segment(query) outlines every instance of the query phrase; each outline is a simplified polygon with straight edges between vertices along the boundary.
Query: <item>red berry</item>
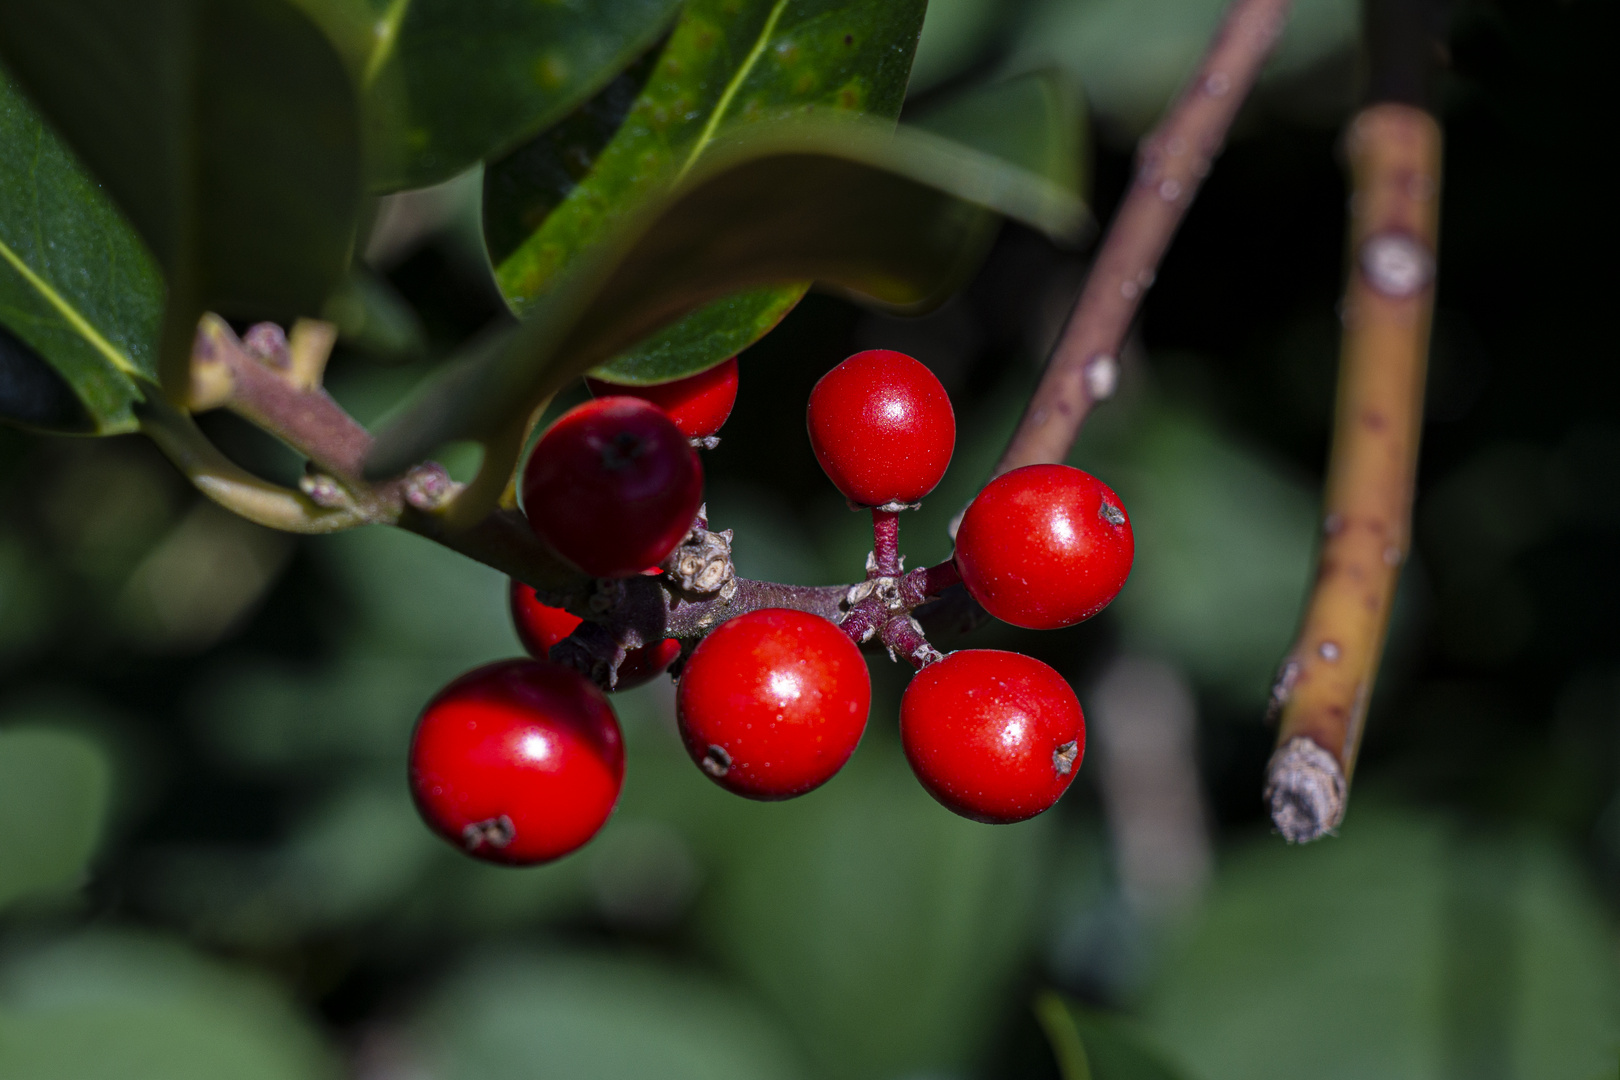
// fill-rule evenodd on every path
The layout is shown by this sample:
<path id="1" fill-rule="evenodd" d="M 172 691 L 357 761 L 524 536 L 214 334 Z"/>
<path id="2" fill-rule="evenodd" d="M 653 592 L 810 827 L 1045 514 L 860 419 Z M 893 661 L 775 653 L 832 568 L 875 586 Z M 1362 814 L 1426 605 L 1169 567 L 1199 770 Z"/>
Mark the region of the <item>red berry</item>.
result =
<path id="1" fill-rule="evenodd" d="M 702 501 L 702 471 L 696 454 L 674 423 L 658 407 L 637 398 L 606 397 L 579 405 L 557 420 L 538 442 L 526 466 L 523 479 L 525 510 L 534 533 L 581 570 L 598 577 L 630 576 L 662 561 L 688 532 Z"/>
<path id="2" fill-rule="evenodd" d="M 944 387 L 927 367 L 905 354 L 887 350 L 870 350 L 853 355 L 824 375 L 810 392 L 807 427 L 814 452 L 826 474 L 851 503 L 863 506 L 918 502 L 938 485 L 952 457 L 955 435 L 954 413 Z"/>
<path id="3" fill-rule="evenodd" d="M 587 385 L 593 395 L 599 397 L 614 395 L 631 396 L 651 402 L 666 413 L 684 435 L 690 438 L 703 438 L 716 435 L 731 413 L 738 391 L 738 362 L 733 356 L 721 364 L 692 376 L 654 385 L 640 386 L 621 385 L 594 378 L 586 378 Z"/>
<path id="4" fill-rule="evenodd" d="M 510 607 L 515 630 L 526 651 L 538 660 L 548 660 L 551 647 L 570 635 L 583 620 L 562 609 L 544 605 L 536 597 L 533 589 L 513 579 L 510 584 Z M 671 638 L 630 651 L 619 668 L 615 691 L 627 690 L 647 683 L 667 669 L 680 652 L 680 640 Z"/>
<path id="5" fill-rule="evenodd" d="M 692 653 L 679 680 L 677 707 L 681 735 L 693 760 L 717 783 L 734 793 L 761 800 L 783 799 L 806 793 L 830 779 L 849 759 L 865 730 L 870 702 L 868 667 L 855 644 L 833 623 L 817 615 L 786 609 L 761 609 L 733 618 L 713 630 Z"/>
<path id="6" fill-rule="evenodd" d="M 529 660 L 508 660 L 480 667 L 452 682 L 428 704 L 417 724 L 410 750 L 410 785 L 417 807 L 431 829 L 476 857 L 502 864 L 529 865 L 562 857 L 588 842 L 608 819 L 621 791 L 624 763 L 621 733 L 613 712 L 602 693 L 580 674 L 563 666 Z"/>
<path id="7" fill-rule="evenodd" d="M 1069 786 L 1084 754 L 1085 723 L 1076 695 L 1063 678 L 1049 666 L 1025 655 L 997 650 L 963 650 L 951 654 L 919 671 L 905 692 L 901 707 L 901 735 L 905 753 L 920 782 L 938 801 L 956 813 L 988 824 L 1011 823 L 1032 817 L 1051 807 Z"/>
<path id="8" fill-rule="evenodd" d="M 1134 556 L 1133 532 L 1122 503 L 1110 488 L 1086 472 L 1065 465 L 1039 464 L 1013 470 L 989 483 L 966 510 L 957 534 L 955 561 L 968 591 L 992 616 L 1014 625 L 1036 629 L 1051 629 L 1071 625 L 1095 615 L 1112 601 L 1127 580 Z"/>

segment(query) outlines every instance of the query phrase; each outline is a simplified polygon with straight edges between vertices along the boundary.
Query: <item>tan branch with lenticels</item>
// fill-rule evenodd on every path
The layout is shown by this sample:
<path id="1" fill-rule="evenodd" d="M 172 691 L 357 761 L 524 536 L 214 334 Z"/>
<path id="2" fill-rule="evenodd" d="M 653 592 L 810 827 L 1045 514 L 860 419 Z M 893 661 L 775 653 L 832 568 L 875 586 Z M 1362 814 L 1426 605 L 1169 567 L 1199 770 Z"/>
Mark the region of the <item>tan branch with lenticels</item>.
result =
<path id="1" fill-rule="evenodd" d="M 1267 798 L 1275 825 L 1289 842 L 1309 842 L 1333 831 L 1342 819 L 1370 696 L 1386 635 L 1399 569 L 1407 554 L 1434 291 L 1442 133 L 1431 115 L 1413 106 L 1385 103 L 1362 110 L 1349 127 L 1347 148 L 1354 189 L 1350 213 L 1351 266 L 1343 310 L 1344 332 L 1337 411 L 1328 474 L 1318 572 L 1298 638 L 1282 668 L 1272 699 L 1281 716 L 1277 748 L 1268 767 Z"/>

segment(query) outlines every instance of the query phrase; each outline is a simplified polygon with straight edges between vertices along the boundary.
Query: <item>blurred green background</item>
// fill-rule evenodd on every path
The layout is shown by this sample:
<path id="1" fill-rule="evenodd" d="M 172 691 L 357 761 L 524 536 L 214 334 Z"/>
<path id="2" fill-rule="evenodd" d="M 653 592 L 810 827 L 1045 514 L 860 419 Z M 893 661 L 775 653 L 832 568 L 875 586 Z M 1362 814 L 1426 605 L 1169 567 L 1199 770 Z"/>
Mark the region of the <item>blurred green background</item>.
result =
<path id="1" fill-rule="evenodd" d="M 473 863 L 427 834 L 403 783 L 406 740 L 420 705 L 454 674 L 517 651 L 498 575 L 404 533 L 376 530 L 303 540 L 259 530 L 202 501 L 144 441 L 51 439 L 0 432 L 0 1077 L 466 1080 L 630 1078 L 940 1080 L 1056 1078 L 1077 1038 L 1096 1078 L 1614 1078 L 1620 1056 L 1620 634 L 1612 613 L 1620 599 L 1620 417 L 1613 376 L 1612 223 L 1599 156 L 1617 117 L 1606 79 L 1616 9 L 1600 0 L 1471 2 L 1457 15 L 1444 96 L 1447 152 L 1440 290 L 1415 537 L 1349 815 L 1338 838 L 1291 850 L 1268 831 L 1259 790 L 1272 739 L 1262 706 L 1306 589 L 1333 390 L 1346 195 L 1335 142 L 1356 96 L 1356 11 L 1350 0 L 1302 0 L 1280 50 L 1167 260 L 1126 353 L 1121 395 L 1095 415 L 1072 459 L 1116 487 L 1132 512 L 1139 548 L 1133 577 L 1113 609 L 1084 626 L 1040 635 L 992 625 L 942 644 L 1019 648 L 1052 663 L 1078 687 L 1091 729 L 1079 782 L 1054 812 L 1018 827 L 981 827 L 939 809 L 908 775 L 894 725 L 906 673 L 875 654 L 872 725 L 851 765 L 824 789 L 785 805 L 725 796 L 689 764 L 674 734 L 668 681 L 615 697 L 631 754 L 621 808 L 596 842 L 555 866 L 517 872 Z M 799 420 L 813 380 L 855 348 L 899 347 L 934 367 L 954 397 L 961 435 L 950 475 L 901 538 L 912 565 L 948 554 L 944 526 L 988 474 L 1084 274 L 1087 257 L 1008 227 L 973 285 L 938 313 L 904 322 L 814 295 L 743 359 L 740 405 L 707 465 L 711 520 L 734 530 L 744 575 L 823 584 L 858 577 L 870 535 L 820 475 Z M 1055 64 L 1073 73 L 1090 100 L 1092 200 L 1106 221 L 1129 174 L 1130 148 L 1191 66 L 1222 7 L 1218 0 L 933 0 L 912 83 L 911 110 L 984 79 Z M 444 352 L 485 323 L 501 302 L 457 227 L 453 188 L 426 240 L 377 256 L 385 287 L 414 307 L 431 354 Z M 334 360 L 332 390 L 363 419 L 377 416 L 422 370 L 349 352 Z M 297 468 L 268 438 L 223 415 L 204 424 L 234 457 L 272 476 Z"/>

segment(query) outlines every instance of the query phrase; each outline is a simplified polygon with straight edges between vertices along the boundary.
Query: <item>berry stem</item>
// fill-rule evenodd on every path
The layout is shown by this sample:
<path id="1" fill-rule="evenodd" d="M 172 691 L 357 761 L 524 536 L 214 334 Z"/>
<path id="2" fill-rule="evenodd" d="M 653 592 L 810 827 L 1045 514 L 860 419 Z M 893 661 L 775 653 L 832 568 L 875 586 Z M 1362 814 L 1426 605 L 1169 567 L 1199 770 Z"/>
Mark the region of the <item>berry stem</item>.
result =
<path id="1" fill-rule="evenodd" d="M 998 476 L 1026 464 L 1064 462 L 1090 407 L 1110 395 L 1117 380 L 1119 350 L 1163 256 L 1284 24 L 1291 0 L 1233 0 L 1198 69 L 1158 127 L 1140 143 L 1135 180 L 1109 228 L 1080 296 L 1021 420 L 993 475 Z"/>
<path id="2" fill-rule="evenodd" d="M 874 538 L 873 565 L 868 572 L 869 578 L 897 576 L 900 572 L 899 537 L 899 515 L 897 511 L 873 508 L 872 515 Z"/>
<path id="3" fill-rule="evenodd" d="M 1338 404 L 1328 474 L 1318 571 L 1300 631 L 1273 692 L 1273 707 L 1281 710 L 1278 747 L 1268 767 L 1267 796 L 1274 823 L 1289 842 L 1310 842 L 1334 830 L 1341 821 L 1400 569 L 1407 553 L 1433 299 L 1442 134 L 1435 119 L 1421 108 L 1386 101 L 1364 109 L 1349 127 L 1346 146 L 1354 186 L 1349 228 L 1353 259 L 1346 291 Z"/>
<path id="4" fill-rule="evenodd" d="M 880 630 L 881 639 L 896 659 L 904 659 L 919 670 L 943 658 L 943 654 L 932 646 L 915 620 L 908 615 L 899 615 L 889 619 Z"/>

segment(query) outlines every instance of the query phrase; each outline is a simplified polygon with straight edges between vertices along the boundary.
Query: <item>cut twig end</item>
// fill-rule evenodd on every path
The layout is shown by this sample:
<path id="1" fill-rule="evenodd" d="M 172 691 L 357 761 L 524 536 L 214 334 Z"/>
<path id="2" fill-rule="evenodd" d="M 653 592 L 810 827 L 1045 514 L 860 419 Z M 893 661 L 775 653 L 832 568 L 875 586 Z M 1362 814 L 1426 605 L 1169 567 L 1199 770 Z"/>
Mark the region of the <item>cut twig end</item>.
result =
<path id="1" fill-rule="evenodd" d="M 1275 751 L 1268 765 L 1265 795 L 1274 825 L 1289 843 L 1307 843 L 1334 832 L 1342 820 L 1346 799 L 1346 783 L 1343 770 L 1333 755 L 1310 738 L 1301 736 L 1291 739 Z"/>

